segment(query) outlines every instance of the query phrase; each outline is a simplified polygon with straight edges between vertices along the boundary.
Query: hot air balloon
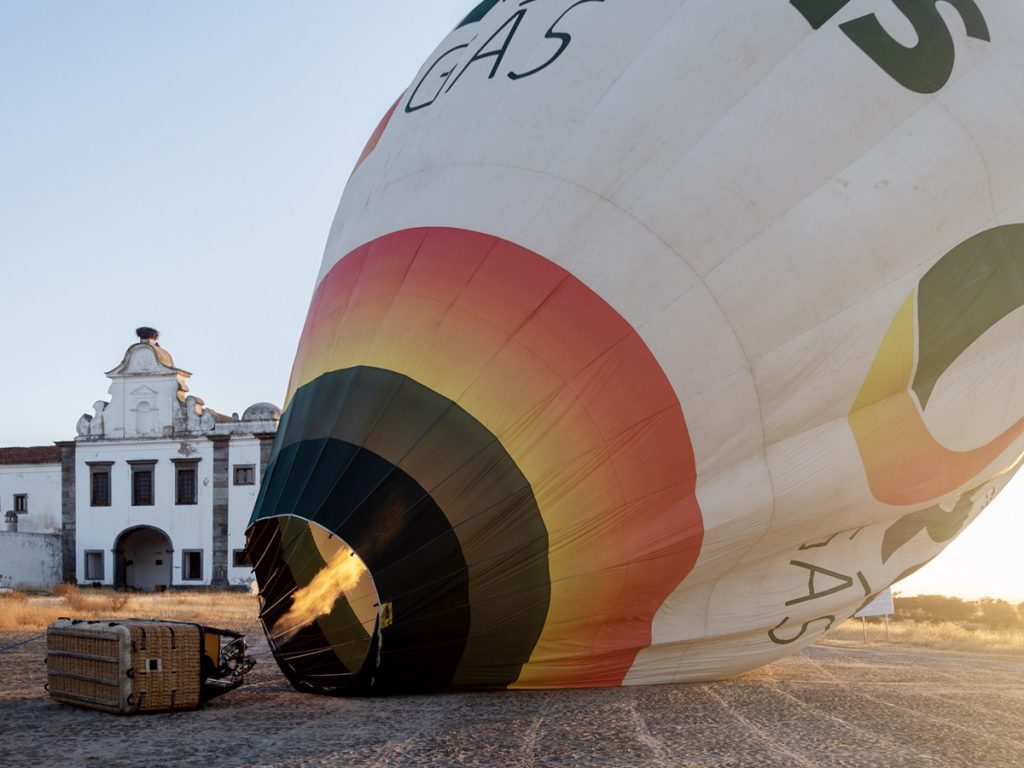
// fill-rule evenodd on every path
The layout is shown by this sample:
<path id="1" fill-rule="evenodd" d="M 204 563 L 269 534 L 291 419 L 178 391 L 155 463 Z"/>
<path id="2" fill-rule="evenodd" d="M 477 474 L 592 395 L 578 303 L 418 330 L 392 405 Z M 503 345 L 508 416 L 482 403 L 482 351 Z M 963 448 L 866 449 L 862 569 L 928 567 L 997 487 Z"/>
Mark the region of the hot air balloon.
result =
<path id="1" fill-rule="evenodd" d="M 887 587 L 932 558 L 975 517 L 1015 471 L 1024 452 L 1024 309 L 1024 4 L 991 0 L 879 0 L 872 12 L 845 0 L 648 0 L 544 0 L 528 3 L 482 2 L 442 41 L 374 132 L 343 193 L 297 352 L 283 417 L 247 535 L 268 636 L 282 671 L 301 690 L 330 693 L 607 686 L 721 679 L 754 668 L 809 644 Z"/>

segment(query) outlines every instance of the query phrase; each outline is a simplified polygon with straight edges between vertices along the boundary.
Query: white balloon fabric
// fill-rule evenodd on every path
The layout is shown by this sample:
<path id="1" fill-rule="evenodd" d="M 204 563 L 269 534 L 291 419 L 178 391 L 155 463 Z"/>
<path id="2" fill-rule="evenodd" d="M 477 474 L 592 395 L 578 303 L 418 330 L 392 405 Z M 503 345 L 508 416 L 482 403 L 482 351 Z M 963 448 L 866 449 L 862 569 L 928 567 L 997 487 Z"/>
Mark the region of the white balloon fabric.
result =
<path id="1" fill-rule="evenodd" d="M 333 692 L 461 688 L 598 686 L 710 680 L 736 675 L 808 644 L 936 554 L 974 518 L 1017 469 L 1024 447 L 1024 151 L 1024 3 L 1013 0 L 536 0 L 481 2 L 426 61 L 372 137 L 342 196 L 295 363 L 287 407 L 249 533 L 268 628 L 282 668 L 299 688 Z M 341 558 L 352 576 L 301 622 L 275 633 L 274 626 Z"/>

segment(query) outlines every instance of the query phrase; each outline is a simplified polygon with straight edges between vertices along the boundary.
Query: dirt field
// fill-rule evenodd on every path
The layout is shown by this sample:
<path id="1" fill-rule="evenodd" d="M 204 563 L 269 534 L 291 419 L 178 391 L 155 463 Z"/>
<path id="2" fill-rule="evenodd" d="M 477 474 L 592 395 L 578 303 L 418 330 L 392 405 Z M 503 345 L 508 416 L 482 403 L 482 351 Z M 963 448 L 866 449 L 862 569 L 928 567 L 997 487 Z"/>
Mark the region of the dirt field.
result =
<path id="1" fill-rule="evenodd" d="M 38 641 L 0 654 L 0 766 L 407 766 L 672 766 L 760 766 L 1015 767 L 1024 766 L 1024 660 L 921 650 L 819 646 L 736 680 L 717 684 L 586 691 L 474 694 L 349 700 L 314 697 L 293 692 L 269 657 L 261 660 L 247 685 L 197 712 L 124 718 L 71 708 L 51 701 L 45 692 L 44 644 Z M 32 636 L 28 633 L 0 632 L 0 647 Z M 266 648 L 254 627 L 247 627 L 257 653 Z"/>

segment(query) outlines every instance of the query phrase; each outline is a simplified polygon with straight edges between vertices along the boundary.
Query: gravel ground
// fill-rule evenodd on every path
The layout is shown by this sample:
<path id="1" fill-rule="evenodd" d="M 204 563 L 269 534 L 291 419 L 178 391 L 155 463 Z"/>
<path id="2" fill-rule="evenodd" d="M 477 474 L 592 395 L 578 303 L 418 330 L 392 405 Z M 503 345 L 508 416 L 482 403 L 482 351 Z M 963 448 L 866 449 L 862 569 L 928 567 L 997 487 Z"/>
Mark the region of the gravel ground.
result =
<path id="1" fill-rule="evenodd" d="M 262 659 L 245 686 L 197 712 L 121 717 L 59 705 L 45 694 L 44 643 L 39 641 L 0 654 L 0 766 L 407 766 L 643 766 L 685 768 L 692 766 L 908 767 L 1024 767 L 1024 660 L 900 648 L 876 649 L 816 645 L 795 656 L 736 679 L 722 683 L 576 691 L 488 693 L 366 699 L 332 699 L 295 693 L 270 659 Z M 31 635 L 0 632 L 0 648 Z"/>

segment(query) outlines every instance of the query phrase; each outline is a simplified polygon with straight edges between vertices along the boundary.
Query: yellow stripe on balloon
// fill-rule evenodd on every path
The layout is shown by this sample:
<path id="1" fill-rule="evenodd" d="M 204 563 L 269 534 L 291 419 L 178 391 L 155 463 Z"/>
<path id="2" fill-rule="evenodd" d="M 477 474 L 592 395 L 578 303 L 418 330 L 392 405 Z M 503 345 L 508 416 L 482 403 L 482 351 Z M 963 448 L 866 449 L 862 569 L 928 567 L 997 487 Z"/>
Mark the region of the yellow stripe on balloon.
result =
<path id="1" fill-rule="evenodd" d="M 911 389 L 917 356 L 916 289 L 902 304 L 887 332 L 849 415 L 849 423 L 856 439 L 872 493 L 881 502 L 896 505 L 913 505 L 939 498 L 969 482 L 998 457 L 1024 430 L 1024 418 L 986 445 L 964 452 L 948 449 L 937 441 L 926 425 L 918 399 Z"/>

